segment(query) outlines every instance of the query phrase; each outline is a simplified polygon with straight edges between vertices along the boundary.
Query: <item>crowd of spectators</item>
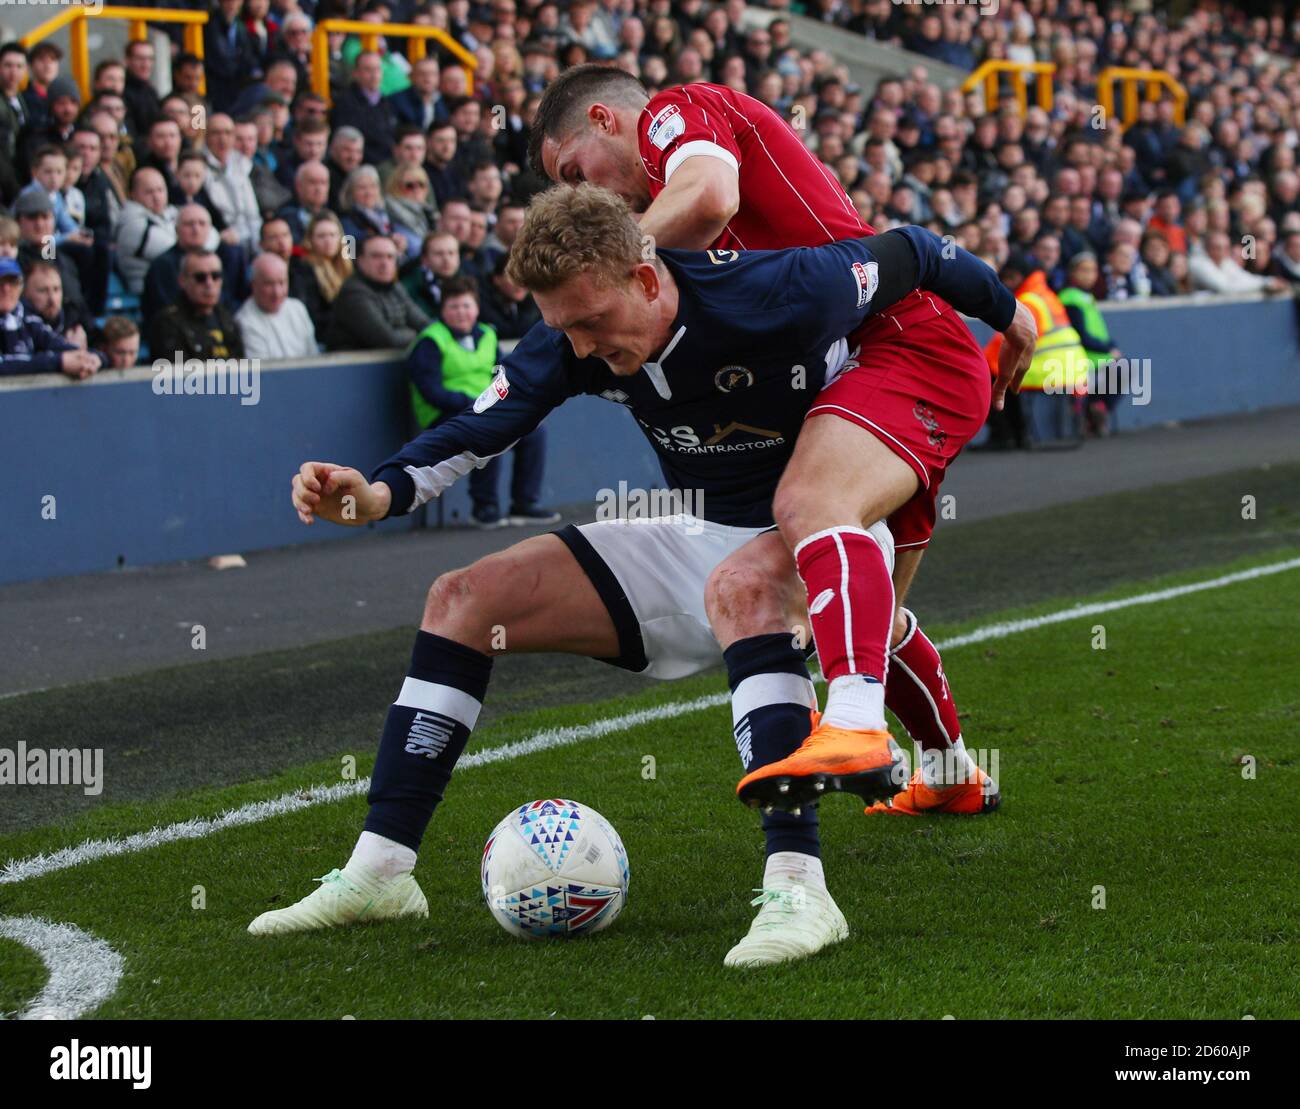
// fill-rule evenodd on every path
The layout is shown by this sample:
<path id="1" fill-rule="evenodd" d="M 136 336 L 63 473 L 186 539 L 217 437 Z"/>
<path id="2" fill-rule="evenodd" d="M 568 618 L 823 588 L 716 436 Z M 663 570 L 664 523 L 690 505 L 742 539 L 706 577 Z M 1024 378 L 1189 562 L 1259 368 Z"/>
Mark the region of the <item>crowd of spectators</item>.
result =
<path id="1" fill-rule="evenodd" d="M 862 217 L 877 228 L 921 222 L 1001 268 L 1012 258 L 1044 271 L 1053 289 L 1083 277 L 1099 300 L 1285 289 L 1300 283 L 1300 176 L 1295 165 L 1300 106 L 1300 21 L 1271 8 L 1204 2 L 1176 21 L 1149 3 L 1097 3 L 1090 0 L 1005 0 L 997 6 L 901 4 L 886 0 L 769 0 L 764 19 L 748 18 L 744 0 L 236 0 L 176 0 L 161 7 L 210 7 L 201 61 L 164 25 L 119 55 L 94 58 L 91 96 L 85 101 L 57 44 L 0 46 L 0 204 L 0 303 L 3 373 L 57 369 L 78 377 L 145 356 L 294 358 L 315 352 L 408 346 L 443 313 L 448 284 L 476 301 L 475 326 L 515 339 L 539 318 L 530 298 L 510 281 L 503 266 L 530 197 L 547 184 L 527 165 L 527 132 L 545 85 L 565 67 L 595 59 L 636 73 L 652 92 L 677 83 L 711 80 L 750 93 L 782 114 L 841 182 Z M 985 59 L 1056 62 L 1053 105 L 1020 113 L 1007 85 L 996 103 L 939 83 L 923 63 L 865 89 L 825 50 L 796 47 L 788 12 L 807 16 L 967 71 Z M 477 62 L 473 75 L 454 55 L 431 44 L 429 56 L 411 65 L 401 39 L 365 51 L 356 36 L 329 35 L 329 101 L 313 90 L 313 21 L 334 17 L 428 25 L 446 30 Z M 1152 66 L 1172 74 L 1189 92 L 1185 122 L 1178 124 L 1172 98 L 1143 102 L 1130 127 L 1100 113 L 1096 77 L 1108 65 Z"/>

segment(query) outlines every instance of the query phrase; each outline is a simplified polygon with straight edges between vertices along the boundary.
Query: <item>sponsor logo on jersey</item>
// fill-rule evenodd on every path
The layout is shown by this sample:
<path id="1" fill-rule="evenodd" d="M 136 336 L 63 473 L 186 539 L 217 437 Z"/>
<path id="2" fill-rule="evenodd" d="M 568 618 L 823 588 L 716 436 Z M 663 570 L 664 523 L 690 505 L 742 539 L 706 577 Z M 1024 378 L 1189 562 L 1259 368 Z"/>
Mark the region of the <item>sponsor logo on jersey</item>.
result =
<path id="1" fill-rule="evenodd" d="M 661 450 L 669 452 L 687 454 L 717 454 L 759 450 L 784 445 L 785 439 L 779 430 L 765 429 L 736 421 L 723 425 L 714 425 L 712 434 L 705 438 L 690 425 L 679 425 L 668 429 L 656 428 L 639 419 Z M 731 437 L 743 433 L 752 437 L 739 441 L 727 442 Z"/>
<path id="2" fill-rule="evenodd" d="M 715 375 L 715 385 L 722 393 L 729 393 L 736 389 L 746 388 L 754 384 L 754 375 L 750 370 L 742 366 L 732 365 L 721 368 Z"/>
<path id="3" fill-rule="evenodd" d="M 473 412 L 477 414 L 484 412 L 499 400 L 503 399 L 508 395 L 509 386 L 503 366 L 498 365 L 495 370 L 495 374 L 491 383 L 475 401 L 473 405 Z"/>
<path id="4" fill-rule="evenodd" d="M 706 252 L 712 264 L 717 265 L 723 265 L 733 261 L 740 256 L 738 251 L 727 249 L 710 249 Z"/>
<path id="5" fill-rule="evenodd" d="M 816 615 L 823 611 L 836 595 L 834 590 L 829 588 L 822 591 L 809 606 L 808 610 L 810 615 Z"/>
<path id="6" fill-rule="evenodd" d="M 851 270 L 858 287 L 857 308 L 863 308 L 870 302 L 879 284 L 878 262 L 872 261 L 867 263 L 856 262 L 852 264 Z"/>
<path id="7" fill-rule="evenodd" d="M 630 398 L 628 394 L 622 390 L 618 389 L 608 389 L 603 391 L 598 395 L 602 398 L 618 404 L 627 404 Z"/>
<path id="8" fill-rule="evenodd" d="M 679 107 L 674 104 L 670 104 L 659 111 L 651 121 L 647 135 L 649 142 L 660 150 L 665 150 L 671 142 L 685 132 L 686 124 Z"/>

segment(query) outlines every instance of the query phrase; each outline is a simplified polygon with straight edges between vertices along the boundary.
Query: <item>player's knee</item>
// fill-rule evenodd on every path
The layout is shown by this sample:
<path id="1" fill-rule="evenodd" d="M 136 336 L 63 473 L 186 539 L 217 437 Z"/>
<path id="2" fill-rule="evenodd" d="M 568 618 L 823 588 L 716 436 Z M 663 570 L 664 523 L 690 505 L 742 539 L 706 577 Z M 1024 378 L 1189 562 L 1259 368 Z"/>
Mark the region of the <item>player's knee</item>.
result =
<path id="1" fill-rule="evenodd" d="M 495 606 L 495 589 L 491 574 L 484 571 L 480 562 L 444 573 L 436 579 L 427 594 L 422 624 L 422 630 L 459 639 L 468 631 L 481 625 L 490 626 Z"/>
<path id="2" fill-rule="evenodd" d="M 791 548 L 803 539 L 826 525 L 818 521 L 816 514 L 822 497 L 815 492 L 801 488 L 799 484 L 782 482 L 773 500 L 773 515 L 782 537 Z"/>
<path id="3" fill-rule="evenodd" d="M 706 583 L 705 592 L 706 610 L 715 633 L 723 643 L 749 636 L 783 630 L 783 596 L 770 574 L 762 567 L 736 562 L 725 561 L 712 571 Z"/>

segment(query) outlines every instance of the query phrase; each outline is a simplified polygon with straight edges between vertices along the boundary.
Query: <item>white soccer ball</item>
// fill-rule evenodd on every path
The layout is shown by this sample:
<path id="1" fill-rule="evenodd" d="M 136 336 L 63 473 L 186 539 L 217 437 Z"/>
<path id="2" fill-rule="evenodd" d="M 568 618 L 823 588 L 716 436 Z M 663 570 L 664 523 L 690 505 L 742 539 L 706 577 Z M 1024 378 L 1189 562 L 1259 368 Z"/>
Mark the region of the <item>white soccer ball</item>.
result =
<path id="1" fill-rule="evenodd" d="M 594 809 L 566 799 L 543 799 L 525 804 L 502 819 L 488 838 L 482 855 L 481 878 L 485 900 L 495 919 L 511 934 L 523 937 L 570 936 L 593 933 L 610 925 L 625 905 L 629 883 L 629 867 L 625 848 L 611 824 Z"/>

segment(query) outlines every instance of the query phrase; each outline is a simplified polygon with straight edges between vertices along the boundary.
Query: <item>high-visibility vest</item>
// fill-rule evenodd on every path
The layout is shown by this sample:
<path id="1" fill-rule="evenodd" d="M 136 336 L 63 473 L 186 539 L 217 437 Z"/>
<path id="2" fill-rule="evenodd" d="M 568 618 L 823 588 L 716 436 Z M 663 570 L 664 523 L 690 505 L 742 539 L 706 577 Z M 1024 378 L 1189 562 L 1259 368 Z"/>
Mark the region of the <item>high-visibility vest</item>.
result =
<path id="1" fill-rule="evenodd" d="M 1047 284 L 1046 275 L 1041 271 L 1036 271 L 1016 290 L 1016 297 L 1033 312 L 1038 330 L 1038 339 L 1033 358 L 1021 386 L 1022 390 L 1034 390 L 1058 393 L 1082 393 L 1087 391 L 1088 374 L 1091 364 L 1078 333 L 1070 323 L 1065 309 L 1060 300 Z"/>
<path id="2" fill-rule="evenodd" d="M 1073 286 L 1069 286 L 1061 291 L 1058 298 L 1067 309 L 1071 307 L 1078 309 L 1084 318 L 1084 326 L 1087 332 L 1097 337 L 1109 347 L 1111 342 L 1107 325 L 1097 305 L 1096 299 L 1091 293 Z M 1089 363 L 1095 366 L 1097 359 L 1096 355 L 1088 354 Z"/>
<path id="3" fill-rule="evenodd" d="M 498 356 L 497 336 L 493 326 L 482 324 L 484 335 L 476 349 L 471 351 L 462 346 L 442 321 L 434 321 L 417 337 L 413 346 L 426 339 L 433 341 L 441 352 L 443 385 L 446 389 L 477 398 L 491 383 Z M 412 381 L 410 387 L 412 408 L 421 428 L 426 428 L 442 415 L 441 410 L 427 400 Z"/>

